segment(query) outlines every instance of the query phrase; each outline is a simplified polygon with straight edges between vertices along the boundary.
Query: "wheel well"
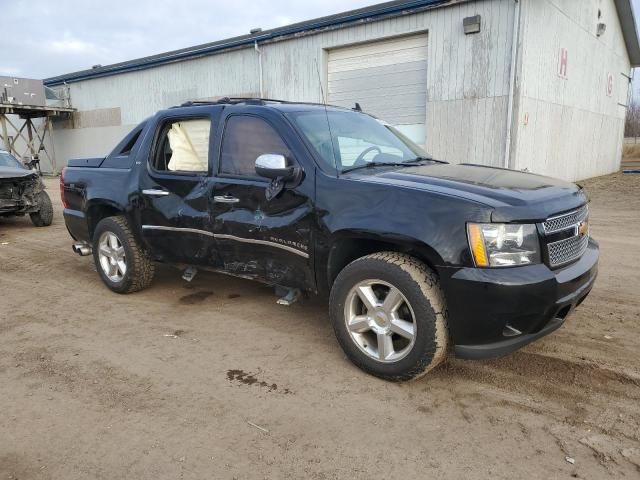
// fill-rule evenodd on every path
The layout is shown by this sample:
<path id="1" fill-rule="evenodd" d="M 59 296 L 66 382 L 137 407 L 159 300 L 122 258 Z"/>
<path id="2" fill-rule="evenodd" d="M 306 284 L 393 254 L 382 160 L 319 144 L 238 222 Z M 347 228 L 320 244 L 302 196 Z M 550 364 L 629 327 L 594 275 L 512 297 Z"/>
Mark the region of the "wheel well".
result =
<path id="1" fill-rule="evenodd" d="M 98 223 L 103 219 L 108 217 L 115 216 L 122 214 L 122 212 L 116 208 L 112 206 L 104 204 L 99 204 L 90 206 L 87 213 L 87 218 L 89 233 L 89 237 L 93 239 L 93 234 Z"/>
<path id="2" fill-rule="evenodd" d="M 353 261 L 359 258 L 376 252 L 389 251 L 408 254 L 418 259 L 423 262 L 437 275 L 435 253 L 427 246 L 418 246 L 409 242 L 401 242 L 362 238 L 346 238 L 338 241 L 334 244 L 330 252 L 328 261 L 327 274 L 328 287 L 330 289 L 341 270 Z"/>

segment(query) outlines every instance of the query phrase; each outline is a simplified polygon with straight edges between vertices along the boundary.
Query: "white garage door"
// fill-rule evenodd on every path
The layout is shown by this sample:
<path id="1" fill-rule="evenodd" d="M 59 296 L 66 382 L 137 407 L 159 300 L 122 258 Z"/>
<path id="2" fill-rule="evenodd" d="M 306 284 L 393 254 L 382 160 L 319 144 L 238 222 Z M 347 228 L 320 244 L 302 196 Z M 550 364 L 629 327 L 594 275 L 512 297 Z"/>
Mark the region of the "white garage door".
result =
<path id="1" fill-rule="evenodd" d="M 363 110 L 399 127 L 399 129 L 417 143 L 424 145 L 426 130 L 427 56 L 427 34 L 398 38 L 337 49 L 329 51 L 328 66 L 328 103 L 353 108 L 358 101 Z"/>

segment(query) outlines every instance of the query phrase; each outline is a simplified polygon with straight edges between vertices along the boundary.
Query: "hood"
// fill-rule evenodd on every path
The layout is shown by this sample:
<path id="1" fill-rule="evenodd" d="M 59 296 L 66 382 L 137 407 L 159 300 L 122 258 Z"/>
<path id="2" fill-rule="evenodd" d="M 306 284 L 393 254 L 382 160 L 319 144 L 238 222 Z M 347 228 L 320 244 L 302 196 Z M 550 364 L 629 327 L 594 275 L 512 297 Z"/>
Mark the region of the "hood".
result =
<path id="1" fill-rule="evenodd" d="M 347 175 L 352 178 L 356 177 L 361 180 L 429 191 L 466 199 L 492 208 L 492 221 L 500 222 L 519 221 L 542 221 L 555 214 L 574 209 L 585 204 L 587 199 L 581 188 L 576 184 L 544 176 L 499 168 L 466 164 L 440 164 L 436 163 L 412 167 L 401 167 L 390 170 L 383 168 L 361 169 Z"/>
<path id="2" fill-rule="evenodd" d="M 36 176 L 37 172 L 33 170 L 19 168 L 13 167 L 0 167 L 0 179 L 10 179 L 23 178 L 31 176 Z"/>

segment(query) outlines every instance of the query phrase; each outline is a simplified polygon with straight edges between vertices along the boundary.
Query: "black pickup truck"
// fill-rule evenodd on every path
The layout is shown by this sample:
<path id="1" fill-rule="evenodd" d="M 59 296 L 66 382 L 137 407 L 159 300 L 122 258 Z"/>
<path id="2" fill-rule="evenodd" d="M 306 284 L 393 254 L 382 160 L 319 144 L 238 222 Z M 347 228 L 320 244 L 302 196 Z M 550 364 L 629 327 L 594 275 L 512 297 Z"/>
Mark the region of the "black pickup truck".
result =
<path id="1" fill-rule="evenodd" d="M 257 280 L 285 289 L 328 295 L 330 315 L 338 340 L 349 358 L 363 370 L 389 380 L 406 380 L 420 376 L 438 365 L 450 350 L 461 358 L 476 359 L 503 356 L 557 329 L 590 292 L 597 274 L 598 246 L 589 233 L 587 197 L 578 185 L 537 175 L 478 165 L 453 165 L 433 159 L 391 125 L 359 111 L 320 105 L 253 99 L 225 99 L 219 102 L 191 103 L 161 111 L 140 124 L 105 158 L 71 160 L 60 178 L 64 215 L 77 254 L 92 255 L 102 280 L 112 291 L 129 294 L 151 284 L 156 260 L 188 269 L 208 269 Z"/>

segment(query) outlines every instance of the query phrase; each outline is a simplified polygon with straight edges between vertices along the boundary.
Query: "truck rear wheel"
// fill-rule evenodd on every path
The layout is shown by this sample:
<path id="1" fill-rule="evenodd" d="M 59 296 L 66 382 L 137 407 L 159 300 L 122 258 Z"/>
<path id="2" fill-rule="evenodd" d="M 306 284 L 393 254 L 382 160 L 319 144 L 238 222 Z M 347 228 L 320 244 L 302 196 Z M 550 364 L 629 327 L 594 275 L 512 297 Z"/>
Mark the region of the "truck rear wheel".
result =
<path id="1" fill-rule="evenodd" d="M 38 192 L 37 202 L 40 209 L 36 212 L 30 213 L 30 217 L 33 224 L 37 227 L 42 227 L 51 225 L 53 218 L 53 209 L 51 201 L 49 195 L 44 191 Z"/>
<path id="2" fill-rule="evenodd" d="M 443 295 L 436 275 L 425 265 L 413 257 L 393 252 L 380 252 L 357 259 L 342 270 L 334 282 L 330 297 L 330 314 L 336 336 L 343 349 L 351 361 L 364 371 L 387 380 L 404 381 L 418 378 L 433 369 L 445 359 L 448 346 L 447 312 Z"/>
<path id="3" fill-rule="evenodd" d="M 93 236 L 93 254 L 96 267 L 104 283 L 113 291 L 117 293 L 133 293 L 144 289 L 151 283 L 154 275 L 155 267 L 153 262 L 147 251 L 139 245 L 125 218 L 120 216 L 104 218 L 98 223 Z"/>

